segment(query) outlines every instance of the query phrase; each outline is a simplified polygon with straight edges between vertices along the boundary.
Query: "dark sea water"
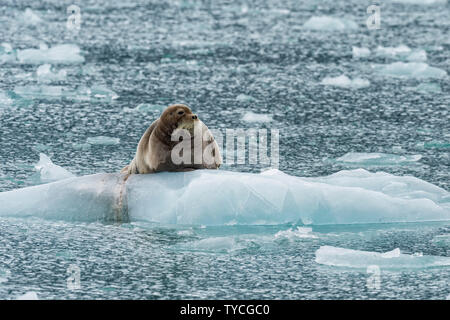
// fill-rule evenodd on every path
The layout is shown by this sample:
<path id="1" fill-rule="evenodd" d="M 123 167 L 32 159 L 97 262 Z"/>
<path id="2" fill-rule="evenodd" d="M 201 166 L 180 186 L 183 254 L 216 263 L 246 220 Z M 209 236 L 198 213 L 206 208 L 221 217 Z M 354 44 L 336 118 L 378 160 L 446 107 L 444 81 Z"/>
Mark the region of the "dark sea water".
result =
<path id="1" fill-rule="evenodd" d="M 280 129 L 280 170 L 291 175 L 316 177 L 358 167 L 400 175 L 411 175 L 450 191 L 450 5 L 444 2 L 428 5 L 402 4 L 385 1 L 381 4 L 381 24 L 379 30 L 369 30 L 366 25 L 368 1 L 112 1 L 0 1 L 0 43 L 9 44 L 14 52 L 44 45 L 72 44 L 79 47 L 84 61 L 52 63 L 56 72 L 65 71 L 65 75 L 49 81 L 35 72 L 44 62 L 31 63 L 8 60 L 7 44 L 0 48 L 0 192 L 36 184 L 34 166 L 42 151 L 57 164 L 78 175 L 118 171 L 132 159 L 140 136 L 166 105 L 185 102 L 211 128 L 223 130 L 239 128 Z M 432 240 L 450 232 L 448 223 L 313 227 L 314 237 L 276 236 L 296 225 L 260 226 L 164 226 L 135 223 L 116 225 L 102 223 L 84 224 L 26 219 L 0 218 L 0 298 L 13 299 L 31 290 L 43 299 L 179 299 L 184 298 L 237 299 L 445 299 L 450 293 L 450 267 L 381 272 L 381 288 L 375 291 L 367 289 L 367 270 L 342 269 L 315 263 L 315 252 L 322 245 L 380 252 L 400 248 L 403 253 L 450 257 L 448 244 L 440 245 Z M 400 47 L 426 51 L 426 60 L 418 62 L 442 70 L 446 76 L 390 76 L 382 71 L 384 66 L 398 62 L 411 63 L 408 56 L 377 53 L 377 47 Z M 349 164 L 336 159 L 350 152 L 391 154 L 407 157 L 421 155 L 418 161 Z M 306 29 L 302 25 L 312 16 L 330 16 L 357 23 L 355 28 L 343 31 Z M 355 88 L 321 85 L 324 77 L 336 77 L 344 74 L 351 79 L 362 78 L 371 82 L 367 87 Z M 67 28 L 67 6 L 76 4 L 81 9 L 81 24 L 78 32 Z M 79 267 L 81 289 L 71 290 L 67 288 L 68 269 L 71 264 Z M 121 142 L 104 145 L 86 143 L 87 139 L 99 136 L 119 138 Z M 225 170 L 260 172 L 261 166 L 245 165 L 224 165 Z M 273 117 L 267 122 L 243 121 L 249 111 Z M 372 51 L 367 57 L 353 58 L 352 47 L 365 47 Z M 42 20 L 23 15 L 28 7 Z"/>

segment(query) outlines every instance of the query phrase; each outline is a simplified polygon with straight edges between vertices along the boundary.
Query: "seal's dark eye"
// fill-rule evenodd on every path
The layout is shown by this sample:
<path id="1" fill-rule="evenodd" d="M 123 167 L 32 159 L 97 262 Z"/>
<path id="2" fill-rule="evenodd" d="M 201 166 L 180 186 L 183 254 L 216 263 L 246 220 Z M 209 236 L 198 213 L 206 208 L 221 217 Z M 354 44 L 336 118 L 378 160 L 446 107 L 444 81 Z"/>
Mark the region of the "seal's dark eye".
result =
<path id="1" fill-rule="evenodd" d="M 179 115 L 183 115 L 184 113 L 184 111 L 179 111 L 178 113 Z"/>

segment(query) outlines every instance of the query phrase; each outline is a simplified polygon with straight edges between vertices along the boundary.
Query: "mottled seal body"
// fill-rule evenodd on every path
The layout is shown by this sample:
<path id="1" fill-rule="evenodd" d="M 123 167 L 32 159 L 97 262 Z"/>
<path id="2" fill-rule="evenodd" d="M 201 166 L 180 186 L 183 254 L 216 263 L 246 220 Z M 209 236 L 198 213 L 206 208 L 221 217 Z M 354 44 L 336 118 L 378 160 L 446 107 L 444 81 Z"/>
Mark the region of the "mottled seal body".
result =
<path id="1" fill-rule="evenodd" d="M 198 119 L 197 115 L 193 114 L 190 108 L 182 104 L 170 105 L 161 115 L 160 118 L 154 121 L 146 131 L 139 142 L 135 156 L 129 165 L 122 169 L 122 173 L 135 174 L 141 174 L 158 172 L 163 171 L 185 171 L 197 169 L 218 169 L 222 162 L 219 148 L 213 136 L 206 125 Z"/>

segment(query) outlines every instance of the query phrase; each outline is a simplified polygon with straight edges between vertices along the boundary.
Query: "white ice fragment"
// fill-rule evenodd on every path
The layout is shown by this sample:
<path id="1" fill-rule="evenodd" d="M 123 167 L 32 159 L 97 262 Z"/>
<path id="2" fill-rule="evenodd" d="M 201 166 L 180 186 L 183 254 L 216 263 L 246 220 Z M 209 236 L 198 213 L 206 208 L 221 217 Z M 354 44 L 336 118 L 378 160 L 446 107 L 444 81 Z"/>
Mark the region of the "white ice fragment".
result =
<path id="1" fill-rule="evenodd" d="M 54 164 L 48 156 L 40 152 L 40 158 L 39 162 L 35 165 L 35 169 L 40 175 L 40 181 L 43 183 L 47 183 L 65 179 L 75 177 L 75 175 L 63 168 L 59 166 Z"/>
<path id="2" fill-rule="evenodd" d="M 404 45 L 399 45 L 401 46 L 393 47 L 388 47 L 378 46 L 376 50 L 376 54 L 378 55 L 395 57 L 396 56 L 409 53 L 411 52 L 411 50 L 408 46 Z"/>
<path id="3" fill-rule="evenodd" d="M 226 253 L 232 251 L 237 250 L 241 248 L 237 243 L 234 237 L 212 237 L 190 242 L 182 244 L 184 245 L 179 246 L 181 249 L 194 251 L 215 252 L 221 252 Z"/>
<path id="4" fill-rule="evenodd" d="M 360 48 L 358 47 L 353 46 L 352 48 L 352 52 L 353 58 L 358 58 L 367 57 L 369 56 L 371 52 L 370 49 L 363 47 Z"/>
<path id="5" fill-rule="evenodd" d="M 239 94 L 236 98 L 237 101 L 242 102 L 253 102 L 258 100 L 253 97 L 248 95 L 243 94 Z"/>
<path id="6" fill-rule="evenodd" d="M 33 291 L 30 291 L 16 298 L 18 299 L 15 300 L 39 300 L 37 293 Z"/>
<path id="7" fill-rule="evenodd" d="M 376 252 L 355 250 L 330 246 L 321 246 L 316 252 L 316 257 L 315 261 L 320 264 L 331 266 L 361 269 L 365 269 L 373 264 L 384 270 L 393 270 L 416 269 L 442 267 L 446 267 L 450 266 L 450 257 L 415 255 L 402 254 L 398 248 L 386 253 L 380 253 Z"/>
<path id="8" fill-rule="evenodd" d="M 295 229 L 291 228 L 287 230 L 281 231 L 278 232 L 274 235 L 275 239 L 287 239 L 291 241 L 298 239 L 313 238 L 317 238 L 317 236 L 312 234 L 312 228 L 308 227 L 298 227 Z"/>
<path id="9" fill-rule="evenodd" d="M 268 114 L 258 114 L 251 111 L 247 112 L 243 115 L 242 120 L 246 122 L 270 122 L 274 119 L 272 119 L 272 115 Z"/>
<path id="10" fill-rule="evenodd" d="M 350 79 L 345 75 L 340 75 L 342 76 L 334 77 L 325 77 L 321 82 L 322 85 L 336 86 L 338 87 L 345 88 L 358 89 L 362 88 L 367 87 L 371 84 L 370 83 L 369 81 L 365 79 L 359 78 Z"/>
<path id="11" fill-rule="evenodd" d="M 422 49 L 417 49 L 419 50 L 413 50 L 406 58 L 406 60 L 413 62 L 423 62 L 427 60 L 427 56 L 426 51 Z"/>
<path id="12" fill-rule="evenodd" d="M 88 137 L 86 143 L 87 143 L 91 145 L 116 145 L 120 143 L 120 138 L 117 138 L 105 136 L 98 136 L 94 137 Z"/>
<path id="13" fill-rule="evenodd" d="M 9 43 L 7 43 L 3 42 L 0 46 L 0 64 L 12 62 L 15 62 L 17 58 L 16 56 L 16 52 Z"/>
<path id="14" fill-rule="evenodd" d="M 37 64 L 47 63 L 54 64 L 74 64 L 83 63 L 85 59 L 80 54 L 80 49 L 77 45 L 71 44 L 60 44 L 62 45 L 57 45 L 50 48 L 42 47 L 39 49 L 29 49 L 19 50 L 17 53 L 17 57 L 20 63 Z"/>
<path id="15" fill-rule="evenodd" d="M 39 66 L 36 71 L 36 74 L 38 81 L 43 82 L 62 81 L 66 79 L 67 72 L 64 70 L 60 70 L 60 71 L 56 73 L 57 72 L 52 71 L 51 66 L 50 64 L 46 64 Z"/>
<path id="16" fill-rule="evenodd" d="M 358 26 L 355 22 L 351 20 L 346 18 L 346 19 L 327 16 L 313 16 L 308 20 L 304 23 L 303 28 L 311 30 L 324 31 L 339 31 L 354 30 L 358 28 Z"/>
<path id="17" fill-rule="evenodd" d="M 385 75 L 394 77 L 415 78 L 443 78 L 447 76 L 447 72 L 444 70 L 435 67 L 431 67 L 427 64 L 422 62 L 410 62 L 406 63 L 402 62 L 396 62 L 381 67 L 379 71 L 380 73 Z"/>

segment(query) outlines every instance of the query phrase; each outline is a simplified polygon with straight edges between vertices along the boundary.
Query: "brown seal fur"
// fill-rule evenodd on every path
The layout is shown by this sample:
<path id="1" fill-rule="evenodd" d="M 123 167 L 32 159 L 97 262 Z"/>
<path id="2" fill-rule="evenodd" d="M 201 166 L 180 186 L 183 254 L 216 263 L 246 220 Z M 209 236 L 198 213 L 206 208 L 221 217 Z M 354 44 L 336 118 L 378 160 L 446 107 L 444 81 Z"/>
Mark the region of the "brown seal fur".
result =
<path id="1" fill-rule="evenodd" d="M 121 173 L 136 174 L 136 173 L 143 174 L 164 171 L 187 171 L 197 169 L 217 169 L 222 162 L 218 146 L 211 133 L 205 124 L 199 120 L 197 116 L 193 114 L 190 108 L 182 104 L 176 104 L 170 106 L 164 110 L 159 119 L 153 122 L 143 135 L 139 142 L 135 156 L 129 165 L 122 169 Z M 173 149 L 180 141 L 172 141 L 172 135 L 176 129 L 187 129 L 191 135 L 191 139 L 194 140 L 194 126 L 201 126 L 201 131 L 196 130 L 196 132 L 202 132 L 202 137 L 201 144 L 203 153 L 207 147 L 211 154 L 214 161 L 210 160 L 206 161 L 202 158 L 201 163 L 196 164 L 192 161 L 186 163 L 175 164 L 172 160 L 171 153 Z M 192 160 L 194 156 L 194 144 L 192 144 Z"/>

